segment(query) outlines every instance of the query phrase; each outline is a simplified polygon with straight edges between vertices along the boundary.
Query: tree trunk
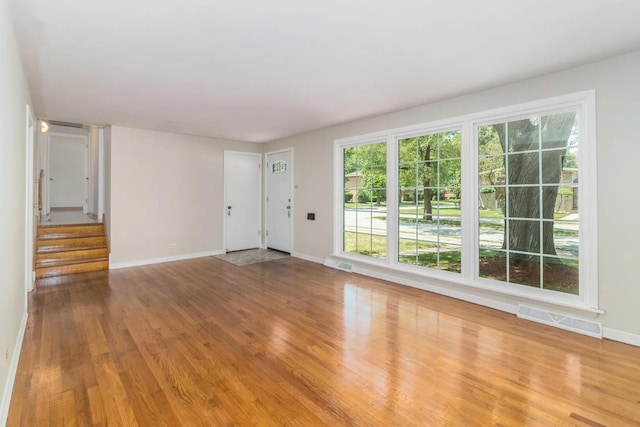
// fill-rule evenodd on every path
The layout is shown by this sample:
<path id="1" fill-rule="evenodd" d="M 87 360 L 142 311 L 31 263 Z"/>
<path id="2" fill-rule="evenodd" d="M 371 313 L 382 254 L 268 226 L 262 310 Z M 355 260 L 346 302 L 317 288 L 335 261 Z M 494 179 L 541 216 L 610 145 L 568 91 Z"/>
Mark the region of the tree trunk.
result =
<path id="1" fill-rule="evenodd" d="M 543 117 L 542 126 L 528 119 L 508 123 L 508 125 L 494 125 L 503 149 L 503 153 L 508 154 L 507 174 L 509 187 L 507 208 L 508 222 L 505 226 L 505 234 L 503 242 L 503 249 L 534 253 L 539 253 L 542 245 L 542 253 L 556 256 L 553 229 L 555 203 L 562 174 L 562 164 L 568 142 L 575 119 L 575 113 L 565 113 Z M 553 148 L 555 150 L 538 152 L 538 131 L 542 132 L 545 149 Z M 539 187 L 540 179 L 542 184 L 556 184 Z M 540 161 L 542 161 L 542 176 L 540 176 Z M 529 187 L 521 187 L 517 185 L 532 185 Z M 527 259 L 526 255 L 520 258 Z"/>
<path id="2" fill-rule="evenodd" d="M 432 195 L 433 195 L 431 187 L 431 170 L 432 164 L 427 162 L 430 160 L 431 148 L 432 143 L 433 142 L 429 141 L 426 146 L 425 150 L 422 157 L 425 162 L 425 168 L 423 180 L 424 196 L 424 208 L 423 219 L 427 221 L 433 221 L 432 208 Z"/>
<path id="3" fill-rule="evenodd" d="M 424 194 L 424 208 L 423 219 L 429 221 L 433 221 L 432 208 L 432 201 L 431 203 L 432 195 L 432 189 L 426 188 L 429 184 L 429 179 L 423 184 L 425 185 Z"/>

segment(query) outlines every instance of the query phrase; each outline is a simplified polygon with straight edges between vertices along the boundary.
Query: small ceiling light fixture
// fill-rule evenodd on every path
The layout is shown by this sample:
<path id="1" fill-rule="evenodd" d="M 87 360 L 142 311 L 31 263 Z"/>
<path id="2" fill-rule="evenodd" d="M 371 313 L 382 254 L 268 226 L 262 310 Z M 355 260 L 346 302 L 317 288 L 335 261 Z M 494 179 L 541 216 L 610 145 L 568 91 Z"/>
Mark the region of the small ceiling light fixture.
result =
<path id="1" fill-rule="evenodd" d="M 42 121 L 41 124 L 41 131 L 42 133 L 46 133 L 49 129 L 49 126 L 47 122 L 46 121 Z"/>

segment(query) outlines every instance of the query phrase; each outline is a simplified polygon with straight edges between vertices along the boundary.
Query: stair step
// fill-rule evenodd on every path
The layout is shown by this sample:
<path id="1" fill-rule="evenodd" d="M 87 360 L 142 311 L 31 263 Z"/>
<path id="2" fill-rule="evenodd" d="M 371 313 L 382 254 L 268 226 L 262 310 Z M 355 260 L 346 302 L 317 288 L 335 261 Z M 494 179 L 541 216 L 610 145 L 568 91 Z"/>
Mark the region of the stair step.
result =
<path id="1" fill-rule="evenodd" d="M 106 240 L 104 235 L 99 236 L 80 237 L 66 238 L 44 239 L 38 239 L 36 243 L 38 253 L 48 252 L 61 250 L 62 251 L 68 250 L 87 249 L 99 248 L 106 247 Z"/>
<path id="2" fill-rule="evenodd" d="M 55 265 L 36 268 L 36 279 L 55 276 L 95 271 L 108 270 L 108 260 L 104 259 L 104 260 L 94 260 L 69 264 Z"/>
<path id="3" fill-rule="evenodd" d="M 101 248 L 79 249 L 60 251 L 49 251 L 41 252 L 36 255 L 36 265 L 44 264 L 55 261 L 61 261 L 65 260 L 70 261 L 78 261 L 99 258 L 108 258 L 108 251 L 106 247 L 99 247 Z"/>
<path id="4" fill-rule="evenodd" d="M 98 236 L 104 234 L 104 227 L 102 223 L 98 223 L 94 224 L 63 225 L 38 226 L 37 237 L 39 239 L 46 239 L 67 238 L 85 236 Z"/>
<path id="5" fill-rule="evenodd" d="M 93 257 L 95 258 L 83 259 L 54 259 L 41 261 L 36 264 L 36 269 L 48 267 L 59 266 L 71 265 L 89 263 L 96 261 L 108 261 L 108 257 Z"/>

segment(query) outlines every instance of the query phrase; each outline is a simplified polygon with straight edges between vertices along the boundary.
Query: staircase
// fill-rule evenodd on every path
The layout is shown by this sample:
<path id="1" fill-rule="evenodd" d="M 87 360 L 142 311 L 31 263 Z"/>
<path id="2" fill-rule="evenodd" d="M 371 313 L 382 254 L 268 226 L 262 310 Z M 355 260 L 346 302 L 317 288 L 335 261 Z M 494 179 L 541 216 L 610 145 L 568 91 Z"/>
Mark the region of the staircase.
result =
<path id="1" fill-rule="evenodd" d="M 62 225 L 40 225 L 37 230 L 36 253 L 36 279 L 85 272 L 104 270 L 108 270 L 108 252 L 104 227 L 102 223 L 92 224 Z"/>

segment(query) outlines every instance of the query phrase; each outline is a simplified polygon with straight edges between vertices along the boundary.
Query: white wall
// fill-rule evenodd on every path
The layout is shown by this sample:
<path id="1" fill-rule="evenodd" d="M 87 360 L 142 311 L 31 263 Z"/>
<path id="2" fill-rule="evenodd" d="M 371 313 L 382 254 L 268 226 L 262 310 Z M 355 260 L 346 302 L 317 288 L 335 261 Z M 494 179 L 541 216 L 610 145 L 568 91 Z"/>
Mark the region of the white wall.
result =
<path id="1" fill-rule="evenodd" d="M 398 127 L 412 125 L 455 116 L 595 88 L 597 99 L 598 212 L 600 307 L 607 312 L 600 318 L 606 327 L 638 335 L 640 331 L 640 284 L 635 264 L 640 258 L 640 222 L 635 219 L 635 213 L 640 211 L 640 202 L 634 176 L 640 156 L 640 134 L 635 127 L 640 114 L 640 52 L 631 54 L 426 105 L 394 113 L 303 134 L 267 144 L 264 149 L 270 151 L 290 147 L 295 147 L 295 209 L 296 213 L 294 251 L 315 258 L 323 259 L 332 253 L 332 160 L 333 140 Z M 306 212 L 316 212 L 316 222 L 306 221 Z"/>
<path id="2" fill-rule="evenodd" d="M 21 341 L 21 327 L 26 319 L 25 267 L 25 224 L 26 106 L 29 101 L 28 90 L 11 25 L 6 0 L 0 0 L 0 237 L 0 394 L 0 426 L 5 424 L 13 378 L 18 358 L 17 350 Z M 8 361 L 4 358 L 8 355 Z"/>
<path id="3" fill-rule="evenodd" d="M 104 132 L 104 213 L 106 221 L 105 225 L 108 238 L 110 239 L 111 215 L 111 127 L 106 125 Z"/>
<path id="4" fill-rule="evenodd" d="M 111 241 L 111 267 L 116 267 L 147 261 L 223 250 L 223 154 L 225 150 L 261 152 L 261 147 L 255 144 L 112 126 L 111 131 L 111 201 L 110 227 Z"/>
<path id="5" fill-rule="evenodd" d="M 89 166 L 89 177 L 88 212 L 97 216 L 98 210 L 99 179 L 98 172 L 99 174 L 99 134 L 98 136 L 99 127 L 91 125 L 89 131 L 89 155 L 90 159 Z"/>

